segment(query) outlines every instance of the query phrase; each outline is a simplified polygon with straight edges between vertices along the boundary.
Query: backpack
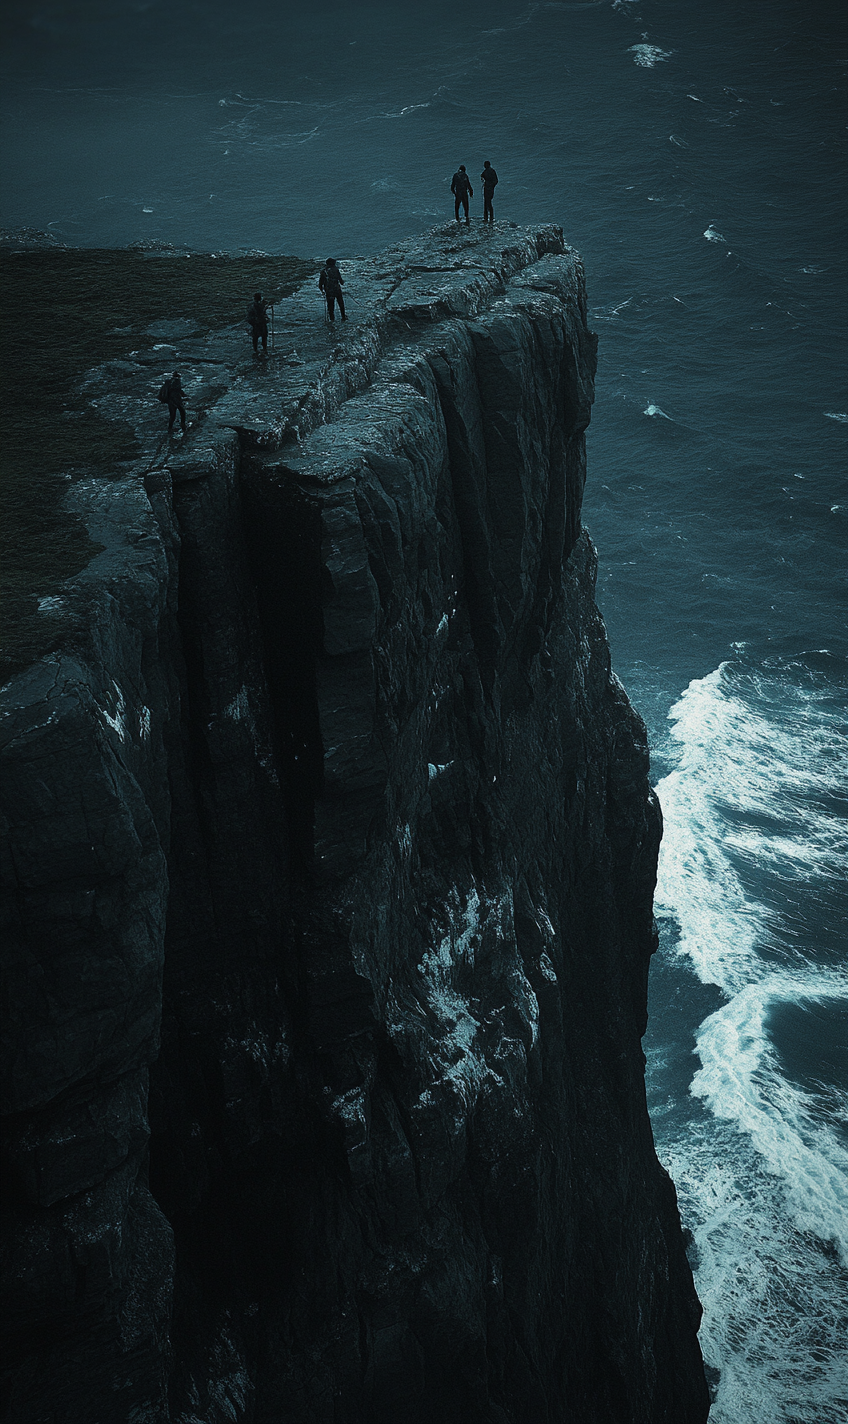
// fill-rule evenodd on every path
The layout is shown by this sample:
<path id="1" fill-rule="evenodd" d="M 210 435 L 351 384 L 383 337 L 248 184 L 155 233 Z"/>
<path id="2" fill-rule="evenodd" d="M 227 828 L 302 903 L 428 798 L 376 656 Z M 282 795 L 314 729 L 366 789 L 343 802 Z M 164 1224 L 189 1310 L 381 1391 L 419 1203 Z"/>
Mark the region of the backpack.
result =
<path id="1" fill-rule="evenodd" d="M 158 393 L 158 400 L 163 403 L 167 403 L 169 399 L 170 385 L 170 380 L 166 380 L 161 387 Z"/>

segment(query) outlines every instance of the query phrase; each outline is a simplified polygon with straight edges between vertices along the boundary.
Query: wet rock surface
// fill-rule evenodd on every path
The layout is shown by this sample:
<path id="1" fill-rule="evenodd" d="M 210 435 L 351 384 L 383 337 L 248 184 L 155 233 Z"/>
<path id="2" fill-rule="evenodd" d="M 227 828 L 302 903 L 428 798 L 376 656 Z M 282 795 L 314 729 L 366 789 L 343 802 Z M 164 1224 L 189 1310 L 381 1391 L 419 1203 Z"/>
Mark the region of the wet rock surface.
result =
<path id="1" fill-rule="evenodd" d="M 134 424 L 146 457 L 116 480 L 76 480 L 68 497 L 104 550 L 67 588 L 68 646 L 13 679 L 2 692 L 6 1019 L 3 1060 L 7 1360 L 3 1416 L 18 1424 L 195 1421 L 508 1424 L 694 1424 L 708 1413 L 694 1297 L 671 1183 L 656 1160 L 645 1104 L 642 1049 L 660 815 L 649 787 L 645 730 L 614 675 L 594 595 L 595 553 L 579 522 L 596 345 L 586 326 L 582 268 L 557 228 L 498 225 L 486 235 L 447 227 L 371 259 L 343 263 L 350 321 L 328 329 L 314 283 L 277 307 L 273 353 L 253 359 L 241 329 L 201 338 L 163 327 L 157 355 L 92 371 L 88 388 L 100 411 Z M 163 438 L 157 385 L 178 364 L 193 421 L 186 440 Z"/>

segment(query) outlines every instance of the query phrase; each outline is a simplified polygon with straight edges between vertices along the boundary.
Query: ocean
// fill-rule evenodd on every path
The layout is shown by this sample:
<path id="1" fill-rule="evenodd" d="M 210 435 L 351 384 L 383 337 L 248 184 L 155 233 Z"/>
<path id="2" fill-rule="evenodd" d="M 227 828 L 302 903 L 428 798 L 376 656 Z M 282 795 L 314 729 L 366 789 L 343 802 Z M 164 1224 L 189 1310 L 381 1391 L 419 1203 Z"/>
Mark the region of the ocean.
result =
<path id="1" fill-rule="evenodd" d="M 617 671 L 647 723 L 665 826 L 657 894 L 660 946 L 651 975 L 647 1086 L 658 1152 L 676 1183 L 705 1315 L 700 1337 L 715 1393 L 714 1424 L 835 1424 L 848 1416 L 846 1044 L 845 570 L 848 494 L 845 485 L 845 6 L 827 0 L 612 0 L 529 4 L 524 0 L 426 0 L 423 4 L 197 0 L 63 0 L 50 6 L 6 5 L 2 225 L 45 229 L 72 246 L 115 246 L 148 239 L 205 250 L 278 252 L 339 259 L 376 250 L 451 217 L 450 174 L 464 161 L 474 180 L 488 158 L 498 171 L 497 218 L 559 222 L 585 262 L 600 361 L 584 518 L 600 551 L 599 592 Z"/>

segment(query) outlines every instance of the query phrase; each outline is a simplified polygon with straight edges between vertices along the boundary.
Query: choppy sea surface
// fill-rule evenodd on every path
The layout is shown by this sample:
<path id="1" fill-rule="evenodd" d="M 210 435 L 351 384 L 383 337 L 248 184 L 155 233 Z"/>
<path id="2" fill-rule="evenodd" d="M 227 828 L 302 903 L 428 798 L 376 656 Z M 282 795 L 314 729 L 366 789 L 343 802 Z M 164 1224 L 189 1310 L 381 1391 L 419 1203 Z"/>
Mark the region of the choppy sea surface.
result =
<path id="1" fill-rule="evenodd" d="M 657 898 L 662 943 L 652 971 L 647 1084 L 658 1150 L 677 1186 L 705 1312 L 701 1340 L 715 1386 L 715 1424 L 834 1424 L 848 1417 L 846 1289 L 848 1222 L 844 581 L 848 502 L 844 473 L 848 405 L 843 344 L 845 195 L 844 6 L 819 0 L 608 0 L 529 4 L 522 0 L 347 4 L 208 0 L 60 0 L 49 6 L 6 4 L 2 225 L 47 228 L 69 244 L 112 246 L 150 237 L 205 250 L 249 249 L 343 258 L 375 250 L 450 217 L 449 175 L 463 161 L 474 178 L 488 157 L 498 170 L 497 217 L 557 221 L 584 257 L 601 356 L 584 517 L 602 554 L 599 590 L 617 669 L 648 724 L 665 826 Z"/>

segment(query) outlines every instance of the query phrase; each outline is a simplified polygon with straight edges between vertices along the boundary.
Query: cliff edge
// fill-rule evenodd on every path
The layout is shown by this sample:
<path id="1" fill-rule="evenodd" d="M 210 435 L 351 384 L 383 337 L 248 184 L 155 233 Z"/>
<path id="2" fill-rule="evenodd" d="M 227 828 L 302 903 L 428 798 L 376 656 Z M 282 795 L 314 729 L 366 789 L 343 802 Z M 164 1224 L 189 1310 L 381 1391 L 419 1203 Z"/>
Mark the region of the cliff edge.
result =
<path id="1" fill-rule="evenodd" d="M 77 477 L 66 498 L 102 551 L 63 590 L 70 630 L 63 646 L 13 678 L 2 691 L 4 951 L 3 1150 L 8 1180 L 3 1275 L 7 1332 L 4 1417 L 16 1424 L 561 1424 L 700 1424 L 709 1408 L 696 1335 L 699 1315 L 670 1180 L 656 1159 L 645 1101 L 642 1050 L 660 812 L 649 786 L 646 732 L 614 674 L 594 594 L 595 552 L 579 521 L 597 342 L 587 328 L 582 265 L 557 228 L 496 224 L 490 233 L 445 227 L 373 258 L 343 264 L 351 321 L 324 329 L 314 280 L 276 308 L 275 350 L 266 363 L 247 360 L 241 329 L 195 339 L 172 323 L 155 355 L 106 364 L 86 379 L 92 405 L 134 425 L 146 457 L 112 479 Z M 166 362 L 179 365 L 196 423 L 184 443 L 162 444 L 154 395 Z"/>

